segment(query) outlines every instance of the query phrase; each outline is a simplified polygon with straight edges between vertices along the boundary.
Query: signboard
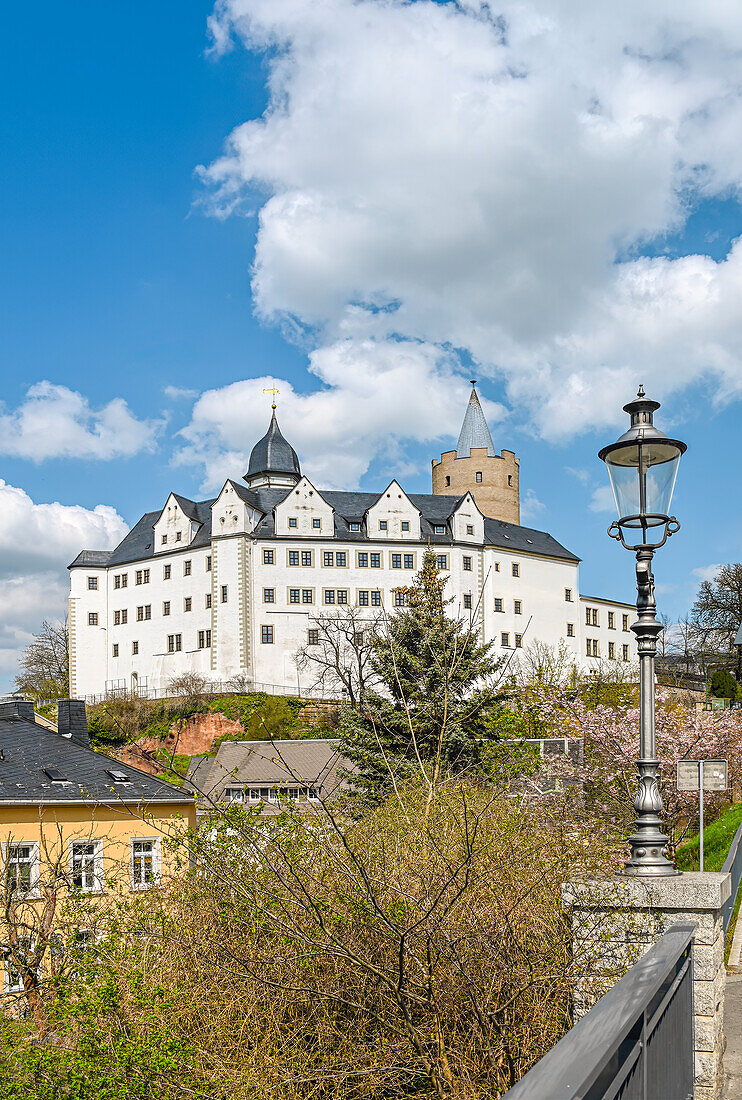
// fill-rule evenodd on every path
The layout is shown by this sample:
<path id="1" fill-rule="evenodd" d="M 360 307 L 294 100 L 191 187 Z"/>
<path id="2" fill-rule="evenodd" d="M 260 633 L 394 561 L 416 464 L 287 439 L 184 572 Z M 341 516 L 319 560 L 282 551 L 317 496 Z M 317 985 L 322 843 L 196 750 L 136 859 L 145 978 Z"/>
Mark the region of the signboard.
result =
<path id="1" fill-rule="evenodd" d="M 722 791 L 728 789 L 727 760 L 682 760 L 677 762 L 677 791 L 698 791 L 701 766 L 703 773 L 703 790 L 708 791 Z"/>

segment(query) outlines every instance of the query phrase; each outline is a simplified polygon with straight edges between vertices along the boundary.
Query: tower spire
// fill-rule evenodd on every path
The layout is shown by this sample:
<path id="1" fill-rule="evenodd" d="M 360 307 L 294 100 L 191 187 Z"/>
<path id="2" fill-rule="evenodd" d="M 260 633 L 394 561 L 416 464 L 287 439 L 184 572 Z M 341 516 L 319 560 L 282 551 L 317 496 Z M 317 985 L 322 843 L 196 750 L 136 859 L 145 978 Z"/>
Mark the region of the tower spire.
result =
<path id="1" fill-rule="evenodd" d="M 471 380 L 472 389 L 457 444 L 457 458 L 470 457 L 471 448 L 486 448 L 489 457 L 495 457 L 496 453 L 490 432 L 479 399 L 476 389 L 476 380 Z"/>

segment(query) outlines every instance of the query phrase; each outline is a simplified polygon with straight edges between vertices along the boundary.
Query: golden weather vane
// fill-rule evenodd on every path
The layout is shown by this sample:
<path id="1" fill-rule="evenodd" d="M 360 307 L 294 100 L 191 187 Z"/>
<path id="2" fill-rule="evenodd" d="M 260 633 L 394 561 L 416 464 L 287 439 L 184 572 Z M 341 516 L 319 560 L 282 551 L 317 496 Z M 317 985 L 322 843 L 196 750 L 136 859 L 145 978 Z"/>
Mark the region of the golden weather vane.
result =
<path id="1" fill-rule="evenodd" d="M 274 411 L 276 408 L 276 403 L 275 398 L 281 393 L 275 386 L 270 388 L 264 388 L 263 391 L 264 394 L 269 394 L 273 395 L 272 408 Z"/>

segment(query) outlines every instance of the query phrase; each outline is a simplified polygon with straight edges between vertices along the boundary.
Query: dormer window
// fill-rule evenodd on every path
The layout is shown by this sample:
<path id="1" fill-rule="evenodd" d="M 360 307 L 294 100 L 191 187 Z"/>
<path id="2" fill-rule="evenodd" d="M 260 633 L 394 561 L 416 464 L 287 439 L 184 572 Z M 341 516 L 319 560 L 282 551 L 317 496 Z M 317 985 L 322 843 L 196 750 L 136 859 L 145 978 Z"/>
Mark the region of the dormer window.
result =
<path id="1" fill-rule="evenodd" d="M 470 525 L 466 525 L 466 533 L 469 537 L 474 535 L 474 526 L 469 524 Z"/>
<path id="2" fill-rule="evenodd" d="M 433 528 L 435 534 L 445 534 L 445 525 L 436 524 Z"/>
<path id="3" fill-rule="evenodd" d="M 312 525 L 313 529 L 320 529 L 321 527 L 321 519 L 315 517 L 312 521 Z"/>
<path id="4" fill-rule="evenodd" d="M 401 530 L 404 532 L 409 532 L 410 528 L 410 526 L 409 521 L 402 521 L 401 524 Z"/>
<path id="5" fill-rule="evenodd" d="M 168 540 L 168 538 L 167 534 L 163 534 L 161 537 L 161 544 L 163 545 L 167 544 Z"/>
<path id="6" fill-rule="evenodd" d="M 297 526 L 297 519 L 294 517 L 290 517 L 288 520 L 288 527 L 291 528 L 296 528 Z"/>
<path id="7" fill-rule="evenodd" d="M 178 531 L 175 536 L 175 541 L 179 543 L 182 539 L 182 532 Z"/>
<path id="8" fill-rule="evenodd" d="M 380 521 L 379 523 L 379 527 L 380 531 L 387 531 L 388 527 L 388 525 L 387 521 Z"/>
<path id="9" fill-rule="evenodd" d="M 354 522 L 350 522 L 349 527 L 350 531 L 354 531 L 356 532 L 360 531 L 360 523 Z"/>

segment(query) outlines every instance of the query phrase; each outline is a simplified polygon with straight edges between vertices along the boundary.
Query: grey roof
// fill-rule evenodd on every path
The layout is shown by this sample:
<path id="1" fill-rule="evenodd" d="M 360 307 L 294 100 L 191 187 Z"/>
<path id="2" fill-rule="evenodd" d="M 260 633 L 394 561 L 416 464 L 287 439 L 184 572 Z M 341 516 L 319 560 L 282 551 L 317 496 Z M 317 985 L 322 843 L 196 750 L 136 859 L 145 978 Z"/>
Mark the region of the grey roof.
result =
<path id="1" fill-rule="evenodd" d="M 201 758 L 189 774 L 190 785 L 205 799 L 216 801 L 223 793 L 225 787 L 246 785 L 279 786 L 303 785 L 322 788 L 324 794 L 329 795 L 342 785 L 337 773 L 342 761 L 339 752 L 339 741 L 335 739 L 300 739 L 294 740 L 249 741 L 227 741 L 220 744 L 216 757 L 209 758 L 209 767 Z"/>
<path id="2" fill-rule="evenodd" d="M 497 457 L 489 429 L 475 388 L 472 383 L 472 390 L 457 444 L 457 458 L 470 457 L 471 448 L 486 448 L 488 456 Z"/>
<path id="3" fill-rule="evenodd" d="M 115 804 L 123 802 L 150 803 L 189 802 L 189 794 L 127 764 L 121 763 L 24 718 L 2 715 L 0 719 L 0 804 L 17 802 L 30 803 L 50 802 Z M 57 769 L 69 782 L 53 782 L 44 769 Z M 128 775 L 131 782 L 115 782 L 108 769 Z"/>
<path id="4" fill-rule="evenodd" d="M 738 630 L 733 643 L 736 646 L 742 646 L 742 623 Z"/>
<path id="5" fill-rule="evenodd" d="M 245 476 L 246 480 L 261 473 L 288 473 L 300 477 L 301 473 L 299 461 L 295 451 L 283 436 L 280 431 L 274 409 L 268 431 L 254 446 L 251 452 L 247 472 Z"/>
<path id="6" fill-rule="evenodd" d="M 78 566 L 104 567 L 108 564 L 112 551 L 108 550 L 104 551 L 96 550 L 82 550 L 77 556 L 69 567 Z"/>

